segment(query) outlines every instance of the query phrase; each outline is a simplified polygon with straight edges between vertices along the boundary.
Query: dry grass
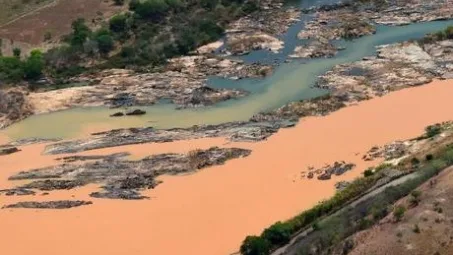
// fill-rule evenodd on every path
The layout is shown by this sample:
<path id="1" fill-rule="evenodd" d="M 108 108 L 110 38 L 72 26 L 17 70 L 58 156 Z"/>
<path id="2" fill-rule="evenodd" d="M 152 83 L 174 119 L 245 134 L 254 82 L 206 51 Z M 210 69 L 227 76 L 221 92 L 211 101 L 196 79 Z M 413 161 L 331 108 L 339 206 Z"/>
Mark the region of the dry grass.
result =
<path id="1" fill-rule="evenodd" d="M 56 0 L 0 0 L 0 28 L 4 24 L 20 16 L 35 10 L 36 9 L 46 5 L 55 1 Z"/>

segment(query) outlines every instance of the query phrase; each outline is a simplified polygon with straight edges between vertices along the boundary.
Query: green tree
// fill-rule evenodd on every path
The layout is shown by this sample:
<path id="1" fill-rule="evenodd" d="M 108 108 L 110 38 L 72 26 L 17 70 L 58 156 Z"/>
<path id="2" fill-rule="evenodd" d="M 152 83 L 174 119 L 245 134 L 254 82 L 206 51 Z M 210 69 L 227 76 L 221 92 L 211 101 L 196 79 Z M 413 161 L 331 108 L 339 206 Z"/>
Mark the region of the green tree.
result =
<path id="1" fill-rule="evenodd" d="M 112 36 L 107 34 L 102 34 L 97 37 L 96 40 L 97 41 L 99 50 L 101 54 L 108 54 L 114 47 L 114 42 Z"/>
<path id="2" fill-rule="evenodd" d="M 169 10 L 169 5 L 163 0 L 147 0 L 142 2 L 138 1 L 138 2 L 133 4 L 133 8 L 135 13 L 139 15 L 140 17 L 145 18 L 156 20 L 160 20 L 163 15 Z"/>
<path id="3" fill-rule="evenodd" d="M 35 80 L 41 77 L 43 69 L 44 69 L 44 62 L 42 53 L 38 50 L 33 50 L 30 55 L 25 62 L 24 66 L 24 70 L 25 78 L 31 80 Z"/>
<path id="4" fill-rule="evenodd" d="M 441 133 L 442 129 L 441 125 L 439 124 L 433 124 L 435 125 L 431 125 L 425 128 L 426 136 L 429 138 L 433 137 Z"/>
<path id="5" fill-rule="evenodd" d="M 85 20 L 81 18 L 79 18 L 72 23 L 72 29 L 73 31 L 71 37 L 71 45 L 76 46 L 82 46 L 90 35 L 91 31 L 89 27 L 85 24 Z"/>
<path id="6" fill-rule="evenodd" d="M 374 173 L 372 168 L 370 168 L 364 171 L 364 177 L 368 177 L 373 175 Z"/>
<path id="7" fill-rule="evenodd" d="M 123 14 L 119 14 L 112 17 L 109 22 L 109 27 L 112 32 L 117 32 L 115 33 L 123 32 L 126 30 L 127 26 L 127 16 Z"/>
<path id="8" fill-rule="evenodd" d="M 255 236 L 247 236 L 240 248 L 240 253 L 243 255 L 268 255 L 270 252 L 271 245 L 270 244 L 267 240 L 261 237 Z"/>
<path id="9" fill-rule="evenodd" d="M 0 79 L 1 81 L 12 82 L 17 82 L 23 79 L 24 75 L 23 66 L 23 64 L 21 60 L 15 57 L 0 57 Z"/>
<path id="10" fill-rule="evenodd" d="M 277 222 L 268 228 L 264 230 L 263 235 L 264 238 L 274 245 L 280 245 L 285 244 L 290 241 L 291 236 L 290 227 L 287 223 Z"/>
<path id="11" fill-rule="evenodd" d="M 13 56 L 17 58 L 20 58 L 21 54 L 21 49 L 16 47 L 16 48 L 13 49 Z"/>

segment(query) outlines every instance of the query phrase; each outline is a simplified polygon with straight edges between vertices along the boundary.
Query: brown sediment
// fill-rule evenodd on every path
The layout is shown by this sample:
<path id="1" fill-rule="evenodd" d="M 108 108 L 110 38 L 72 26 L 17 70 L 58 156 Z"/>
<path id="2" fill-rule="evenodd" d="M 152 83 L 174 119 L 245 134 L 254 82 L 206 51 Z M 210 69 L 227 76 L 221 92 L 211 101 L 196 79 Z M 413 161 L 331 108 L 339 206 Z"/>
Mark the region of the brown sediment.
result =
<path id="1" fill-rule="evenodd" d="M 400 91 L 339 110 L 326 117 L 312 117 L 303 119 L 295 128 L 284 129 L 264 142 L 253 144 L 234 144 L 235 147 L 249 148 L 254 150 L 249 157 L 231 161 L 223 165 L 210 168 L 192 175 L 163 177 L 164 184 L 144 194 L 152 198 L 146 201 L 117 201 L 97 199 L 91 199 L 87 196 L 94 187 L 89 186 L 69 191 L 59 191 L 46 196 L 28 197 L 34 200 L 68 199 L 93 200 L 93 205 L 61 211 L 0 210 L 0 223 L 3 235 L 0 251 L 6 254 L 22 255 L 29 254 L 93 254 L 176 254 L 195 254 L 224 255 L 237 251 L 240 243 L 246 235 L 260 233 L 262 229 L 276 221 L 286 219 L 333 195 L 335 182 L 352 179 L 360 175 L 363 169 L 377 162 L 366 162 L 360 159 L 372 146 L 385 144 L 400 139 L 406 139 L 419 136 L 427 125 L 453 119 L 449 104 L 453 90 L 453 80 L 434 82 L 428 85 Z M 198 147 L 204 148 L 225 143 L 222 139 L 202 139 L 164 144 L 134 145 L 86 152 L 92 154 L 132 151 L 138 157 L 158 152 L 184 152 Z M 40 145 L 34 145 L 29 149 L 25 146 L 21 152 L 0 158 L 0 186 L 11 185 L 4 180 L 8 175 L 21 170 L 53 163 L 52 156 L 40 156 L 34 153 L 41 150 Z M 300 174 L 310 166 L 318 167 L 342 160 L 356 164 L 355 168 L 341 176 L 324 181 L 302 179 Z M 17 198 L 1 196 L 1 205 L 28 199 L 23 197 Z"/>

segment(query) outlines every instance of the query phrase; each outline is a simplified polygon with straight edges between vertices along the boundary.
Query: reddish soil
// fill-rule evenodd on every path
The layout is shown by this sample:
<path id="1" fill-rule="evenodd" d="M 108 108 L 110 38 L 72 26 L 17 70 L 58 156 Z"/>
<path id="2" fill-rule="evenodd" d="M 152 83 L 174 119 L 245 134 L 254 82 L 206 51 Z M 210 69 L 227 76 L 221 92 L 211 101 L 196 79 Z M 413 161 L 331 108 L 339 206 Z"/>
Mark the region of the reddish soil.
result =
<path id="1" fill-rule="evenodd" d="M 45 8 L 40 9 L 10 23 L 0 28 L 0 38 L 23 42 L 31 44 L 38 45 L 42 43 L 46 32 L 51 32 L 53 40 L 58 39 L 63 35 L 68 34 L 71 29 L 71 22 L 80 17 L 85 19 L 87 23 L 92 25 L 97 24 L 101 21 L 111 16 L 122 9 L 125 9 L 127 5 L 119 7 L 113 5 L 113 1 L 97 0 L 59 0 L 55 3 Z"/>

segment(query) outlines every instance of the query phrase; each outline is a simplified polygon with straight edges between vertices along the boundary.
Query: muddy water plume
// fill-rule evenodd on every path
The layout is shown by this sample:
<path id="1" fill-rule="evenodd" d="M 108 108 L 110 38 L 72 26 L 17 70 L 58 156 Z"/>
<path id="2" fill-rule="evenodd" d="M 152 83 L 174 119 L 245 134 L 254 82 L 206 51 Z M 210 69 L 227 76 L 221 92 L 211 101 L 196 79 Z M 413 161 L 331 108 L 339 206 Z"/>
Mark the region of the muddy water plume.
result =
<path id="1" fill-rule="evenodd" d="M 145 193 L 152 199 L 145 201 L 115 201 L 88 198 L 88 194 L 94 187 L 89 186 L 67 192 L 59 192 L 46 196 L 36 196 L 31 198 L 42 200 L 68 198 L 93 200 L 93 205 L 61 211 L 41 210 L 0 210 L 0 223 L 3 233 L 1 251 L 7 254 L 115 254 L 195 254 L 224 255 L 237 251 L 240 243 L 246 235 L 257 234 L 273 222 L 286 219 L 333 195 L 335 182 L 352 179 L 360 175 L 365 168 L 378 162 L 365 162 L 360 157 L 373 146 L 385 144 L 400 139 L 407 139 L 420 135 L 427 125 L 453 119 L 453 113 L 449 106 L 453 92 L 453 81 L 437 81 L 425 86 L 403 90 L 345 108 L 324 117 L 303 118 L 295 128 L 283 129 L 266 141 L 254 144 L 234 144 L 235 147 L 249 147 L 253 152 L 249 157 L 230 161 L 224 165 L 212 167 L 191 175 L 162 177 L 163 184 Z M 110 153 L 135 149 L 144 155 L 157 151 L 188 151 L 190 146 L 207 148 L 216 145 L 223 145 L 222 139 L 185 141 L 166 144 L 140 145 L 103 149 L 101 153 Z M 310 180 L 301 177 L 301 172 L 311 166 L 318 167 L 342 160 L 356 164 L 355 168 L 341 176 L 326 181 Z M 52 163 L 51 156 L 36 155 L 29 164 L 18 160 L 32 154 L 14 154 L 4 158 L 0 157 L 2 168 L 0 172 L 1 186 L 9 185 L 5 177 L 25 168 Z M 24 199 L 1 196 L 1 204 Z M 85 152 L 100 154 L 100 150 Z M 5 168 L 4 162 L 11 162 Z M 21 153 L 26 153 L 25 147 Z"/>

